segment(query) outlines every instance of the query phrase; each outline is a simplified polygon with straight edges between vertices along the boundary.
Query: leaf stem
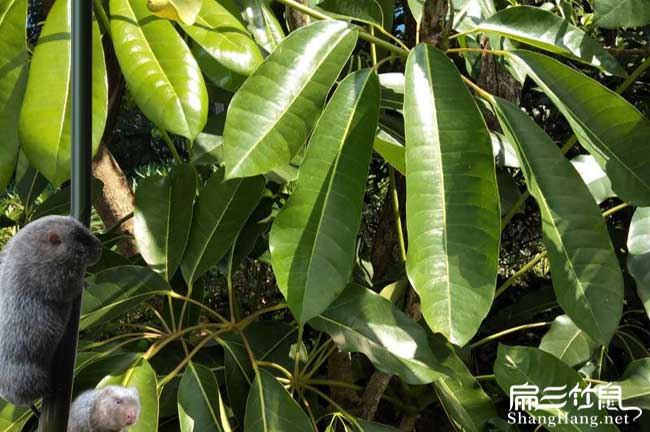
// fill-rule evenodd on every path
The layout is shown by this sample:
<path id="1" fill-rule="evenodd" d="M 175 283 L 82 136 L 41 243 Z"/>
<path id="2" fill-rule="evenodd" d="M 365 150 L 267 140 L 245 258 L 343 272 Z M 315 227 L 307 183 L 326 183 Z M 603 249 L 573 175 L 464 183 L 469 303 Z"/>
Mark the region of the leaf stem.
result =
<path id="1" fill-rule="evenodd" d="M 402 57 L 407 57 L 409 52 L 407 49 L 395 46 L 379 38 L 372 35 L 364 30 L 359 30 L 359 38 L 365 40 Z M 279 3 L 283 4 L 299 11 L 314 18 L 321 20 L 332 20 L 332 18 L 320 12 L 298 2 L 294 0 L 278 0 Z"/>
<path id="2" fill-rule="evenodd" d="M 93 0 L 95 16 L 98 21 L 103 29 L 105 33 L 111 36 L 110 20 L 104 8 L 101 0 Z"/>
<path id="3" fill-rule="evenodd" d="M 524 274 L 535 266 L 542 259 L 547 256 L 547 251 L 543 251 L 531 260 L 512 276 L 496 291 L 495 295 L 495 299 L 501 295 L 519 278 Z M 602 213 L 602 217 L 605 218 L 610 216 L 630 206 L 630 203 L 622 203 Z"/>
<path id="4" fill-rule="evenodd" d="M 297 340 L 296 344 L 295 355 L 294 372 L 293 376 L 292 385 L 295 389 L 299 388 L 298 382 L 300 375 L 300 355 L 304 330 L 304 323 L 299 323 Z"/>
<path id="5" fill-rule="evenodd" d="M 549 326 L 552 322 L 539 322 L 537 323 L 525 324 L 501 331 L 502 332 L 495 333 L 480 340 L 470 345 L 470 349 L 474 349 L 492 341 L 501 337 L 520 331 L 529 329 L 542 327 Z"/>
<path id="6" fill-rule="evenodd" d="M 168 133 L 163 129 L 159 129 L 163 138 L 166 143 L 176 162 L 176 163 L 180 165 L 184 163 L 177 150 Z"/>
<path id="7" fill-rule="evenodd" d="M 396 180 L 395 169 L 389 165 L 390 188 L 393 204 L 393 215 L 396 231 L 398 238 L 401 259 L 404 264 L 407 258 L 407 253 L 401 216 L 400 206 Z"/>
<path id="8" fill-rule="evenodd" d="M 158 383 L 158 387 L 161 388 L 175 378 L 191 359 L 215 336 L 211 334 L 205 338 L 198 344 L 194 347 L 190 353 L 177 365 L 177 367 Z"/>

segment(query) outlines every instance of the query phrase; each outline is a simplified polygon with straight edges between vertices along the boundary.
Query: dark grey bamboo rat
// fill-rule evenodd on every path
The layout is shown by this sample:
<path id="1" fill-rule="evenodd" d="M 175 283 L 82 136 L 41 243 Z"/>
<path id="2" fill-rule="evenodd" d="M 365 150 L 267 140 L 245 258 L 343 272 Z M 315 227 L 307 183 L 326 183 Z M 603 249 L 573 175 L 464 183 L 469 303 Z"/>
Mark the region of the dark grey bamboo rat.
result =
<path id="1" fill-rule="evenodd" d="M 134 387 L 108 386 L 101 389 L 95 389 L 82 393 L 73 403 L 70 414 L 67 432 L 123 432 L 136 423 L 140 415 L 141 407 L 138 390 Z"/>
<path id="2" fill-rule="evenodd" d="M 82 224 L 70 217 L 58 216 L 49 216 L 37 220 L 27 225 L 11 238 L 0 254 L 0 397 L 15 405 L 28 405 L 49 393 L 49 373 L 53 356 L 63 335 L 70 316 L 72 301 L 82 293 L 86 267 L 96 263 L 101 255 L 101 243 Z"/>

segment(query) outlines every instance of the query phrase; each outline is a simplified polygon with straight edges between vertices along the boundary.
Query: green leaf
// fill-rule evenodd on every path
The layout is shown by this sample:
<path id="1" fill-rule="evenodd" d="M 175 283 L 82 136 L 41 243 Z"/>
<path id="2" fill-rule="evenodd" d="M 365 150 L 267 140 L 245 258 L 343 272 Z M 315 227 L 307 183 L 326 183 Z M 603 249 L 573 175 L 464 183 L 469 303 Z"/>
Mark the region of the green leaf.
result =
<path id="1" fill-rule="evenodd" d="M 296 320 L 303 323 L 323 312 L 332 301 L 345 289 L 353 269 L 357 237 L 362 215 L 364 193 L 379 109 L 379 83 L 375 73 L 368 69 L 350 75 L 340 84 L 327 106 L 312 135 L 298 178 L 295 190 L 273 223 L 269 240 L 274 272 L 279 286 Z"/>
<path id="2" fill-rule="evenodd" d="M 29 408 L 14 406 L 0 399 L 0 431 L 5 432 L 21 432 L 26 422 L 33 415 Z"/>
<path id="3" fill-rule="evenodd" d="M 499 192 L 501 215 L 504 216 L 510 212 L 521 197 L 521 193 L 517 184 L 511 174 L 506 171 L 498 169 L 497 172 L 497 180 Z"/>
<path id="4" fill-rule="evenodd" d="M 247 77 L 226 68 L 220 63 L 208 52 L 195 42 L 191 42 L 190 47 L 191 51 L 195 58 L 204 76 L 212 83 L 218 87 L 232 93 L 236 92 L 241 86 Z"/>
<path id="5" fill-rule="evenodd" d="M 501 168 L 505 167 L 520 168 L 520 164 L 515 150 L 512 143 L 502 134 L 495 132 L 490 132 L 490 136 L 493 150 L 497 166 Z"/>
<path id="6" fill-rule="evenodd" d="M 202 6 L 202 4 L 213 2 L 213 0 L 147 0 L 147 6 L 149 10 L 159 17 L 176 21 L 182 24 L 193 25 Z"/>
<path id="7" fill-rule="evenodd" d="M 407 193 L 406 204 L 408 243 L 407 273 L 414 288 L 420 296 L 423 316 L 433 331 L 443 333 L 454 345 L 463 346 L 472 338 L 490 309 L 495 291 L 500 235 L 500 213 L 494 159 L 489 135 L 484 121 L 474 101 L 453 64 L 445 54 L 430 46 L 422 44 L 412 50 L 407 63 L 405 108 Z"/>
<path id="8" fill-rule="evenodd" d="M 496 410 L 490 398 L 482 389 L 479 383 L 474 377 L 463 362 L 456 354 L 453 347 L 440 335 L 434 335 L 430 340 L 432 349 L 438 353 L 446 352 L 447 354 L 443 364 L 455 373 L 453 377 L 444 377 L 433 383 L 437 395 L 455 430 L 460 430 L 470 432 L 478 432 L 486 430 L 486 423 L 497 414 Z"/>
<path id="9" fill-rule="evenodd" d="M 148 10 L 145 2 L 140 0 L 110 0 L 111 22 L 111 33 L 116 55 L 130 92 L 135 102 L 145 115 L 160 128 L 193 140 L 206 124 L 208 106 L 208 95 L 200 69 L 186 44 L 169 21 L 156 17 Z"/>
<path id="10" fill-rule="evenodd" d="M 601 44 L 579 28 L 573 25 L 568 21 L 550 12 L 538 7 L 526 6 L 518 6 L 501 10 L 496 14 L 481 23 L 472 31 L 492 33 L 522 42 L 535 47 L 587 63 L 613 75 L 626 76 L 626 72 L 614 57 L 600 45 Z"/>
<path id="11" fill-rule="evenodd" d="M 650 134 L 650 123 L 638 110 L 619 95 L 613 92 L 594 80 L 550 57 L 528 51 L 518 50 L 509 53 L 519 63 L 550 98 L 567 119 L 582 144 L 605 171 L 611 180 L 614 192 L 623 200 L 639 206 L 650 205 L 650 155 L 647 151 L 647 139 Z"/>
<path id="12" fill-rule="evenodd" d="M 173 168 L 167 176 L 151 175 L 138 184 L 135 196 L 134 231 L 137 246 L 142 256 L 149 266 L 169 281 L 179 265 L 188 240 L 192 219 L 192 211 L 197 185 L 197 175 L 194 169 L 187 165 L 178 165 Z"/>
<path id="13" fill-rule="evenodd" d="M 109 322 L 121 316 L 157 294 L 171 291 L 169 284 L 157 274 L 147 267 L 129 266 L 120 266 L 98 273 L 87 279 L 88 286 L 84 291 L 80 324 L 80 329 L 83 330 Z"/>
<path id="14" fill-rule="evenodd" d="M 184 31 L 195 41 L 217 62 L 224 68 L 242 76 L 248 76 L 262 63 L 263 59 L 261 52 L 248 33 L 242 22 L 227 9 L 215 0 L 205 0 L 194 25 L 180 24 Z"/>
<path id="15" fill-rule="evenodd" d="M 297 403 L 272 374 L 264 370 L 259 370 L 249 394 L 247 402 L 244 432 L 306 431 L 315 431 L 308 417 Z"/>
<path id="16" fill-rule="evenodd" d="M 32 165 L 56 187 L 70 178 L 71 115 L 71 73 L 70 36 L 71 0 L 60 0 L 55 2 L 48 16 L 33 54 L 25 96 L 19 121 L 19 132 L 21 147 Z M 99 28 L 95 22 L 93 26 L 92 91 L 92 143 L 93 153 L 97 151 L 105 126 L 107 113 L 108 95 L 107 73 Z"/>
<path id="17" fill-rule="evenodd" d="M 541 392 L 551 387 L 567 388 L 567 392 L 577 386 L 582 389 L 588 387 L 578 373 L 555 357 L 536 348 L 499 345 L 497 357 L 494 367 L 497 383 L 506 394 L 510 394 L 510 387 L 527 384 L 537 386 Z M 526 411 L 533 416 L 547 415 L 556 416 L 592 416 L 600 421 L 600 425 L 594 428 L 589 424 L 582 424 L 575 422 L 571 424 L 558 424 L 550 429 L 556 431 L 599 431 L 603 432 L 618 431 L 616 426 L 604 423 L 603 413 L 598 411 L 598 401 L 595 401 L 592 407 L 582 407 L 578 412 L 578 406 L 568 399 L 566 404 L 563 408 L 549 409 L 531 409 Z M 565 401 L 556 401 L 560 403 Z"/>
<path id="18" fill-rule="evenodd" d="M 594 6 L 594 24 L 600 27 L 605 28 L 613 29 L 621 27 L 638 27 L 650 23 L 650 1 L 646 0 L 596 0 Z"/>
<path id="19" fill-rule="evenodd" d="M 380 127 L 376 134 L 373 147 L 376 152 L 387 162 L 394 168 L 404 176 L 406 173 L 406 153 L 404 144 L 392 134 Z"/>
<path id="20" fill-rule="evenodd" d="M 67 184 L 46 198 L 40 205 L 34 209 L 30 216 L 30 220 L 34 220 L 49 215 L 70 215 L 71 199 L 70 185 Z M 94 204 L 101 193 L 104 186 L 102 182 L 93 177 L 91 180 L 91 203 Z"/>
<path id="21" fill-rule="evenodd" d="M 140 357 L 132 366 L 122 373 L 118 375 L 111 374 L 105 378 L 99 383 L 98 388 L 102 388 L 109 385 L 117 385 L 127 387 L 135 387 L 138 389 L 141 405 L 141 411 L 140 416 L 136 424 L 129 428 L 129 432 L 149 432 L 158 430 L 158 416 L 159 404 L 156 373 L 145 358 Z"/>
<path id="22" fill-rule="evenodd" d="M 224 156 L 229 178 L 251 176 L 265 173 L 288 164 L 292 158 L 304 144 L 321 111 L 329 91 L 349 57 L 356 43 L 357 31 L 347 24 L 336 21 L 321 21 L 299 29 L 286 38 L 245 83 L 237 93 L 230 104 L 224 134 Z"/>
<path id="23" fill-rule="evenodd" d="M 358 0 L 353 2 L 345 0 L 322 0 L 317 3 L 319 8 L 332 13 L 353 18 L 361 22 L 372 23 L 384 26 L 386 20 L 382 6 L 378 0 Z"/>
<path id="24" fill-rule="evenodd" d="M 405 88 L 405 77 L 403 73 L 381 73 L 379 77 L 381 88 L 381 107 L 383 108 L 390 109 L 401 112 L 403 111 L 403 107 Z"/>
<path id="25" fill-rule="evenodd" d="M 254 379 L 253 370 L 247 352 L 241 339 L 238 335 L 228 335 L 218 342 L 223 346 L 225 355 L 225 382 L 228 394 L 229 404 L 238 419 L 243 423 L 246 407 L 246 401 L 252 383 Z M 294 367 L 294 360 L 290 355 L 291 345 L 296 343 L 296 328 L 285 323 L 274 321 L 257 321 L 246 328 L 245 333 L 255 357 L 258 361 L 264 360 L 276 363 L 290 369 Z"/>
<path id="26" fill-rule="evenodd" d="M 611 182 L 594 157 L 590 155 L 579 155 L 570 160 L 571 162 L 583 181 L 587 186 L 595 201 L 599 204 L 609 198 L 615 197 L 616 195 L 612 189 Z"/>
<path id="27" fill-rule="evenodd" d="M 650 207 L 636 209 L 630 225 L 627 242 L 628 255 L 627 262 L 627 267 L 630 273 L 635 278 L 637 292 L 644 306 L 649 317 L 650 317 Z"/>
<path id="28" fill-rule="evenodd" d="M 323 314 L 311 320 L 308 324 L 318 330 L 328 333 L 341 350 L 348 352 L 359 352 L 365 354 L 379 371 L 399 376 L 405 382 L 411 384 L 426 384 L 453 373 L 443 365 L 444 358 L 443 353 L 432 351 L 429 347 L 426 333 L 422 327 L 399 310 L 389 301 L 377 294 L 361 286 L 352 283 L 330 306 Z"/>
<path id="29" fill-rule="evenodd" d="M 613 383 L 619 385 L 622 391 L 622 400 L 626 402 L 624 406 L 635 406 L 646 410 L 650 410 L 650 358 L 644 358 L 630 362 L 620 380 Z"/>
<path id="30" fill-rule="evenodd" d="M 223 432 L 231 430 L 228 424 L 222 426 L 222 419 L 227 418 L 216 378 L 209 368 L 190 361 L 185 369 L 178 390 L 178 405 L 179 419 L 181 432 Z"/>
<path id="31" fill-rule="evenodd" d="M 19 153 L 15 173 L 15 189 L 22 203 L 26 210 L 30 208 L 34 202 L 43 191 L 49 184 L 47 180 L 31 166 L 27 158 L 21 149 Z"/>
<path id="32" fill-rule="evenodd" d="M 27 22 L 27 0 L 7 0 L 0 3 L 0 34 L 2 34 L 2 44 L 0 44 L 0 192 L 4 191 L 14 172 L 19 154 L 19 145 L 17 125 L 27 80 L 28 62 L 28 56 L 25 33 Z"/>
<path id="33" fill-rule="evenodd" d="M 537 201 L 542 215 L 543 239 L 549 254 L 553 284 L 558 302 L 574 323 L 601 344 L 607 346 L 620 321 L 623 304 L 623 281 L 619 265 L 600 211 L 578 174 L 547 134 L 526 114 L 510 102 L 496 97 L 494 104 L 496 114 L 506 134 L 516 146 L 524 175 L 530 191 Z"/>
<path id="34" fill-rule="evenodd" d="M 408 5 L 411 12 L 416 21 L 416 22 L 420 23 L 422 19 L 423 15 L 424 3 L 425 5 L 426 0 L 408 0 Z"/>
<path id="35" fill-rule="evenodd" d="M 596 342 L 582 330 L 575 325 L 567 315 L 561 315 L 556 317 L 547 333 L 543 337 L 539 346 L 540 350 L 550 353 L 572 367 L 576 366 L 585 362 L 591 358 L 600 345 Z"/>
<path id="36" fill-rule="evenodd" d="M 260 176 L 246 179 L 224 181 L 224 173 L 223 169 L 212 175 L 199 195 L 194 206 L 194 213 L 188 241 L 180 266 L 183 275 L 187 283 L 191 285 L 221 259 L 232 245 L 241 229 L 259 201 L 265 186 L 264 178 Z"/>
<path id="37" fill-rule="evenodd" d="M 247 29 L 253 36 L 258 44 L 268 53 L 273 52 L 278 45 L 285 37 L 284 31 L 277 19 L 267 0 L 236 0 L 242 11 L 243 20 L 247 23 Z"/>

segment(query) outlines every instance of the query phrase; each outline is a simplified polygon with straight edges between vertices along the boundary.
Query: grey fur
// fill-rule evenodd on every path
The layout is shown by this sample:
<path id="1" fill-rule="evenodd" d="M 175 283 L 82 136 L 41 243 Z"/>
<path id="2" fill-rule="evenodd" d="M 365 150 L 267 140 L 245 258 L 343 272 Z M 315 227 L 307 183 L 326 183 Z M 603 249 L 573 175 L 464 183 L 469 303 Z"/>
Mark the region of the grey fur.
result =
<path id="1" fill-rule="evenodd" d="M 141 408 L 138 390 L 134 387 L 107 386 L 101 389 L 90 390 L 83 393 L 74 401 L 70 414 L 67 432 L 123 432 L 128 430 L 127 428 L 134 425 L 139 417 Z"/>
<path id="2" fill-rule="evenodd" d="M 11 238 L 0 254 L 0 397 L 15 405 L 29 405 L 49 392 L 49 375 L 52 359 L 69 320 L 72 301 L 80 295 L 83 288 L 86 266 L 96 263 L 101 255 L 101 243 L 81 224 L 72 218 L 61 216 L 49 216 L 37 220 L 27 225 Z"/>

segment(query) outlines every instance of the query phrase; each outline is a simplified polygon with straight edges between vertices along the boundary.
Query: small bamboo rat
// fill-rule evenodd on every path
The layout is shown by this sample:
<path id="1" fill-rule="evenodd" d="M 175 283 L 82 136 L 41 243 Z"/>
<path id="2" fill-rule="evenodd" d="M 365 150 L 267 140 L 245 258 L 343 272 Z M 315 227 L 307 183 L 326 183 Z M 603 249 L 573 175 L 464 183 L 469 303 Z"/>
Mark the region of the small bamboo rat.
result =
<path id="1" fill-rule="evenodd" d="M 138 390 L 134 387 L 107 386 L 101 389 L 96 389 L 84 392 L 74 401 L 71 409 L 67 432 L 123 432 L 136 423 L 140 414 L 141 407 Z"/>
<path id="2" fill-rule="evenodd" d="M 101 243 L 82 224 L 70 217 L 58 216 L 48 216 L 29 223 L 10 239 L 0 254 L 0 397 L 15 405 L 28 405 L 49 393 L 50 371 L 52 359 L 69 321 L 72 301 L 82 293 L 86 267 L 96 263 L 101 255 Z"/>

